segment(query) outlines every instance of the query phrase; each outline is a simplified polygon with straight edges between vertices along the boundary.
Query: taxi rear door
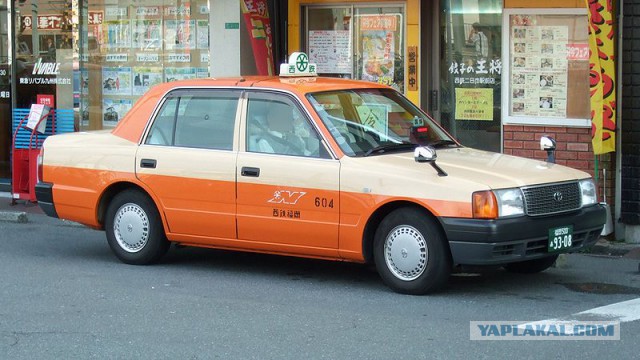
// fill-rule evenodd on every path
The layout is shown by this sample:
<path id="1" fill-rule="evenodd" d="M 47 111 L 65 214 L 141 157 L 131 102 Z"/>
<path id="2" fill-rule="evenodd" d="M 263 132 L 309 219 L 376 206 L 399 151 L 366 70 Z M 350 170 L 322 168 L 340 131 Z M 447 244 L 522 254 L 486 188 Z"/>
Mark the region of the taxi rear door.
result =
<path id="1" fill-rule="evenodd" d="M 237 215 L 238 239 L 252 242 L 260 250 L 303 254 L 304 255 L 337 257 L 339 216 L 339 180 L 340 162 L 332 157 L 299 102 L 293 97 L 287 94 L 272 92 L 248 91 L 244 96 L 243 116 L 245 120 L 240 129 L 240 148 L 237 167 Z"/>
<path id="2" fill-rule="evenodd" d="M 137 153 L 136 164 L 137 177 L 148 186 L 161 203 L 173 240 L 195 243 L 211 243 L 212 239 L 236 239 L 235 171 L 237 152 L 235 148 L 236 116 L 241 92 L 236 90 L 184 89 L 168 94 Z"/>

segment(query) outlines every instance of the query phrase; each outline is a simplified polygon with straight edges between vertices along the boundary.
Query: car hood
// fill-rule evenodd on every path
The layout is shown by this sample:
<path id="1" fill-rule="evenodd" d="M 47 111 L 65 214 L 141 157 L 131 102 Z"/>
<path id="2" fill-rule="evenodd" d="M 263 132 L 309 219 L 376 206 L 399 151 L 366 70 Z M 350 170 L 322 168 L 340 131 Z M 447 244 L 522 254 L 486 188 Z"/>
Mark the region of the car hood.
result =
<path id="1" fill-rule="evenodd" d="M 449 175 L 440 179 L 445 181 L 449 180 L 452 184 L 469 183 L 474 183 L 485 186 L 490 189 L 496 189 L 525 186 L 546 183 L 576 180 L 591 177 L 585 172 L 564 166 L 543 161 L 490 152 L 468 148 L 449 148 L 447 149 L 438 149 L 436 163 Z M 363 161 L 365 166 L 399 174 L 403 173 L 407 176 L 423 176 L 427 173 L 437 177 L 436 171 L 427 163 L 417 163 L 414 159 L 413 152 L 401 152 L 376 155 L 358 159 Z"/>

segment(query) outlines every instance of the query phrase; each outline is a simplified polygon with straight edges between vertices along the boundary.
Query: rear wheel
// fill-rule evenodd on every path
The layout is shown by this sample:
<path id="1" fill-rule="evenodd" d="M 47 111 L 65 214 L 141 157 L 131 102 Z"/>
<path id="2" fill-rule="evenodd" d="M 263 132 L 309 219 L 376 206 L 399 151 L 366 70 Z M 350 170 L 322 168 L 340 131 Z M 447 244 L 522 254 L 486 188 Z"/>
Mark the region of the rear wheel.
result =
<path id="1" fill-rule="evenodd" d="M 123 262 L 130 264 L 140 265 L 153 263 L 159 260 L 167 251 L 170 244 L 165 235 L 159 213 L 154 203 L 147 195 L 135 190 L 126 190 L 116 195 L 107 208 L 105 227 L 108 243 L 115 255 Z"/>
<path id="2" fill-rule="evenodd" d="M 504 267 L 507 271 L 515 273 L 528 274 L 538 273 L 543 271 L 547 269 L 553 265 L 559 256 L 557 254 L 548 257 L 520 262 L 506 264 Z"/>
<path id="3" fill-rule="evenodd" d="M 395 291 L 400 293 L 420 295 L 435 291 L 446 283 L 450 274 L 451 268 L 450 254 L 445 237 L 434 219 L 418 209 L 402 208 L 392 212 L 383 219 L 375 234 L 374 245 L 374 257 L 377 270 L 385 284 Z"/>

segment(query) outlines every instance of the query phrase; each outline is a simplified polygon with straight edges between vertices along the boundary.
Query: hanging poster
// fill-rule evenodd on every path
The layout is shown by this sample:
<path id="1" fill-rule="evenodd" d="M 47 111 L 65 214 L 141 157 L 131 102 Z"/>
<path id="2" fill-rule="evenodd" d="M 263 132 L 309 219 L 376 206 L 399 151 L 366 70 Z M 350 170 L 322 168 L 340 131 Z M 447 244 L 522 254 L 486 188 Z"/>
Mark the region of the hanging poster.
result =
<path id="1" fill-rule="evenodd" d="M 103 23 L 106 31 L 104 31 L 105 41 L 106 46 L 107 44 L 107 49 L 112 49 L 125 48 L 127 49 L 131 47 L 131 37 L 130 20 L 113 20 L 111 21 L 107 21 Z"/>
<path id="2" fill-rule="evenodd" d="M 565 118 L 567 114 L 568 32 L 568 26 L 536 26 L 534 21 L 524 16 L 512 17 L 512 44 L 511 55 L 512 59 L 511 84 L 511 113 L 516 116 L 532 116 Z"/>
<path id="3" fill-rule="evenodd" d="M 129 99 L 115 99 L 103 98 L 103 127 L 111 127 L 115 126 L 122 117 L 131 109 L 132 105 L 132 101 Z"/>
<path id="4" fill-rule="evenodd" d="M 103 88 L 102 95 L 132 95 L 131 68 L 129 67 L 125 67 L 115 68 L 105 67 L 102 74 Z"/>
<path id="5" fill-rule="evenodd" d="M 493 88 L 455 88 L 455 97 L 456 101 L 455 112 L 455 120 L 472 120 L 493 121 L 493 110 L 494 102 L 493 95 L 494 91 Z"/>
<path id="6" fill-rule="evenodd" d="M 164 71 L 165 73 L 165 82 L 177 81 L 178 80 L 193 79 L 197 77 L 197 72 L 196 68 L 186 67 L 166 67 Z"/>
<path id="7" fill-rule="evenodd" d="M 133 45 L 132 43 L 133 49 L 154 51 L 162 48 L 162 23 L 160 19 L 156 20 L 135 20 L 133 24 Z"/>
<path id="8" fill-rule="evenodd" d="M 257 73 L 259 75 L 272 75 L 275 73 L 274 66 L 272 59 L 272 48 L 273 42 L 267 0 L 240 0 L 241 10 L 245 21 L 245 26 L 249 34 L 252 46 Z"/>
<path id="9" fill-rule="evenodd" d="M 147 91 L 153 86 L 162 82 L 163 77 L 162 74 L 162 67 L 133 67 L 133 95 L 142 95 Z"/>
<path id="10" fill-rule="evenodd" d="M 350 40 L 351 38 L 349 30 L 311 30 L 309 33 L 309 61 L 317 64 L 317 73 L 343 74 L 352 74 L 352 69 L 351 46 Z"/>
<path id="11" fill-rule="evenodd" d="M 209 20 L 197 20 L 197 33 L 196 31 L 197 37 L 197 48 L 202 49 L 209 49 L 210 45 L 209 36 Z"/>
<path id="12" fill-rule="evenodd" d="M 180 49 L 195 49 L 196 41 L 196 24 L 195 20 L 165 20 L 165 46 L 167 50 Z"/>
<path id="13" fill-rule="evenodd" d="M 369 81 L 391 85 L 394 80 L 394 72 L 395 44 L 394 33 L 391 31 L 362 31 L 362 53 L 363 65 L 362 80 Z"/>

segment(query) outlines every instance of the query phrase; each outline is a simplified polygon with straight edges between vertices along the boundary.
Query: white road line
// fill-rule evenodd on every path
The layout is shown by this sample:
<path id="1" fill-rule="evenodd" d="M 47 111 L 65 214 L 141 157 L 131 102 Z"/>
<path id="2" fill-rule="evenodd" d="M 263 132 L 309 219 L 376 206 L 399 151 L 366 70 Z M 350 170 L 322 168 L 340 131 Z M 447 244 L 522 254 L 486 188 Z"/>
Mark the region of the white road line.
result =
<path id="1" fill-rule="evenodd" d="M 640 298 L 612 304 L 580 312 L 567 317 L 549 319 L 528 323 L 518 325 L 518 328 L 524 329 L 528 327 L 539 325 L 566 324 L 572 324 L 577 322 L 592 321 L 614 321 L 622 323 L 635 321 L 640 319 Z"/>
<path id="2" fill-rule="evenodd" d="M 635 321 L 640 319 L 640 298 L 612 304 L 592 309 L 576 314 L 579 316 L 599 316 L 604 317 L 608 320 L 614 320 L 622 322 L 628 322 Z"/>

